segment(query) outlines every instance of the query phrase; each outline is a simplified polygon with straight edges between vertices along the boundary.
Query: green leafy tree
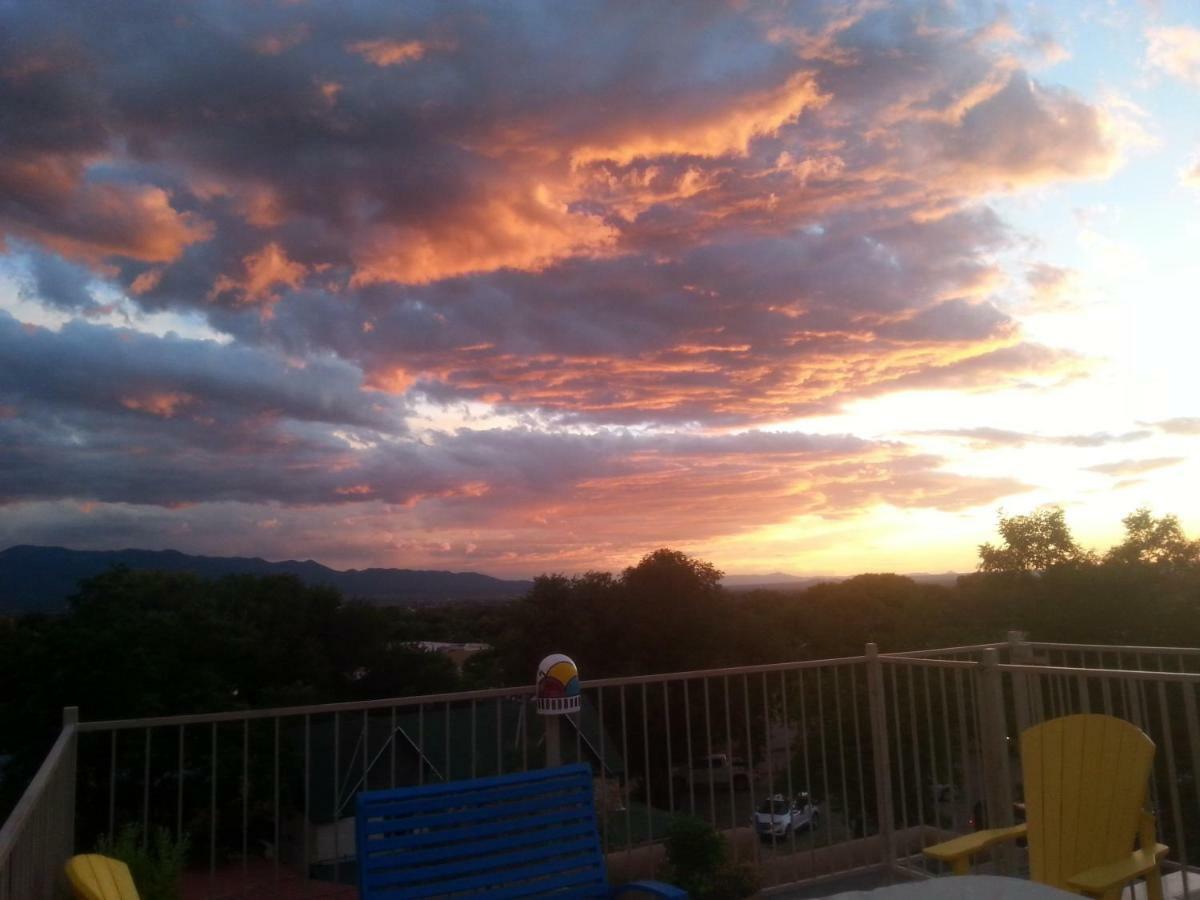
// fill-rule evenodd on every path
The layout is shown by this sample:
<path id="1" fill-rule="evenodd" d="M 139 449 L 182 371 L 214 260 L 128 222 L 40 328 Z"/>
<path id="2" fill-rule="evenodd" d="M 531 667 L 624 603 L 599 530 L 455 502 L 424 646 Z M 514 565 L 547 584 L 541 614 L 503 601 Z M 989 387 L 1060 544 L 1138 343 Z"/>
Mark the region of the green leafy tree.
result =
<path id="1" fill-rule="evenodd" d="M 1106 563 L 1118 565 L 1191 566 L 1200 562 L 1200 540 L 1189 541 L 1184 534 L 1178 518 L 1171 514 L 1156 519 L 1148 508 L 1141 507 L 1122 520 L 1125 530 L 1125 539 L 1106 553 L 1104 559 Z"/>
<path id="2" fill-rule="evenodd" d="M 1089 563 L 1094 561 L 1093 555 L 1080 547 L 1072 535 L 1061 507 L 1047 506 L 1028 514 L 1008 517 L 1001 515 L 998 527 L 1003 543 L 999 546 L 988 543 L 979 546 L 979 571 L 987 573 L 1041 573 L 1058 566 Z"/>

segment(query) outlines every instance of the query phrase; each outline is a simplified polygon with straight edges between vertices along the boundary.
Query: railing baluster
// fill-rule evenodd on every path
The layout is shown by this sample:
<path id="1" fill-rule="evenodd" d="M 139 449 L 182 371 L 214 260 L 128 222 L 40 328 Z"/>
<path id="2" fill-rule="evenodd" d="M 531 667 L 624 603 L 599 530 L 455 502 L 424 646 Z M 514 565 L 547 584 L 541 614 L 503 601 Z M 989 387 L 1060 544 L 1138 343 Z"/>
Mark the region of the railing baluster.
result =
<path id="1" fill-rule="evenodd" d="M 789 801 L 793 801 L 797 794 L 794 788 L 792 771 L 793 753 L 793 730 L 791 726 L 787 690 L 787 673 L 781 670 L 779 674 L 780 678 L 780 692 L 784 731 L 786 743 L 786 783 Z M 796 851 L 796 832 L 793 827 L 790 834 L 790 849 L 795 880 L 799 880 L 799 860 Z"/>
<path id="2" fill-rule="evenodd" d="M 603 814 L 600 824 L 603 853 L 607 854 L 610 849 L 608 834 L 608 827 L 609 817 L 612 811 L 610 807 L 610 795 L 608 790 L 607 781 L 606 747 L 607 743 L 606 737 L 603 699 L 604 695 L 604 688 L 600 686 L 597 690 L 597 703 L 599 727 L 599 747 L 601 790 L 603 798 Z"/>
<path id="3" fill-rule="evenodd" d="M 748 782 L 750 798 L 750 813 L 752 817 L 757 808 L 754 787 L 754 756 L 751 729 L 750 699 L 748 681 L 750 675 L 743 673 L 743 700 L 746 743 L 746 756 L 745 761 L 748 774 Z M 759 844 L 757 838 L 753 845 L 754 849 L 753 855 L 757 857 Z"/>
<path id="4" fill-rule="evenodd" d="M 1164 746 L 1167 772 L 1168 793 L 1171 801 L 1171 809 L 1175 835 L 1174 840 L 1169 842 L 1173 851 L 1178 853 L 1178 859 L 1185 873 L 1188 867 L 1186 837 L 1181 814 L 1181 806 L 1178 788 L 1178 777 L 1174 747 L 1174 740 L 1171 727 L 1174 718 L 1170 714 L 1167 707 L 1167 698 L 1166 683 L 1160 679 L 1157 684 L 1162 740 Z"/>
<path id="5" fill-rule="evenodd" d="M 425 739 L 424 717 L 425 705 L 421 703 L 418 707 L 418 785 L 423 785 L 425 780 L 424 778 L 428 760 Z M 521 721 L 523 722 L 524 718 L 523 715 Z"/>
<path id="6" fill-rule="evenodd" d="M 809 731 L 807 721 L 807 704 L 804 683 L 803 670 L 797 670 L 797 691 L 800 702 L 800 726 L 802 738 L 802 747 L 803 767 L 805 783 L 804 789 L 809 795 L 810 802 L 815 803 L 811 773 L 809 747 Z M 816 875 L 816 834 L 810 830 L 809 849 L 809 869 L 810 875 Z M 828 805 L 827 798 L 822 797 L 820 801 L 824 804 L 825 818 L 828 818 Z"/>
<path id="7" fill-rule="evenodd" d="M 368 710 L 364 709 L 362 717 L 362 754 L 361 758 L 362 768 L 361 789 L 364 791 L 369 790 L 369 772 L 371 767 L 369 758 L 370 746 L 370 723 Z M 349 804 L 352 800 L 349 792 L 342 804 Z"/>
<path id="8" fill-rule="evenodd" d="M 892 722 L 895 731 L 893 742 L 896 753 L 896 765 L 895 769 L 900 790 L 900 809 L 902 821 L 902 833 L 904 837 L 904 856 L 908 856 L 908 832 L 910 823 L 907 800 L 907 774 L 904 759 L 904 743 L 899 714 L 900 706 L 898 693 L 899 665 L 887 667 L 890 669 Z"/>
<path id="9" fill-rule="evenodd" d="M 979 800 L 976 772 L 972 767 L 970 753 L 968 727 L 962 669 L 954 669 L 954 678 L 956 709 L 958 728 L 960 765 L 962 774 L 964 801 L 968 804 L 969 818 L 976 818 L 975 824 L 979 825 L 975 812 L 975 802 Z"/>
<path id="10" fill-rule="evenodd" d="M 242 738 L 242 769 L 241 790 L 242 798 L 241 821 L 242 841 L 241 846 L 242 866 L 242 877 L 243 891 L 248 880 L 248 820 L 249 798 L 249 766 L 248 762 L 249 750 L 249 719 L 243 721 Z"/>
<path id="11" fill-rule="evenodd" d="M 767 673 L 763 671 L 761 681 L 761 689 L 765 736 L 764 745 L 764 753 L 768 779 L 766 796 L 767 802 L 773 804 L 776 793 L 773 768 L 773 744 L 771 734 L 771 724 L 770 707 L 767 683 Z M 772 851 L 776 850 L 776 837 L 772 828 L 771 837 Z M 790 795 L 787 800 L 789 807 L 794 799 Z M 752 801 L 752 814 L 755 808 Z"/>
<path id="12" fill-rule="evenodd" d="M 152 729 L 148 727 L 145 732 L 143 779 L 142 816 L 142 828 L 141 841 L 144 849 L 148 844 L 150 827 L 149 802 L 151 766 L 151 739 Z"/>
<path id="13" fill-rule="evenodd" d="M 925 792 L 921 759 L 919 730 L 916 711 L 915 694 L 915 679 L 916 673 L 913 665 L 907 667 L 908 698 L 913 761 L 916 777 L 916 801 L 918 820 L 918 838 L 922 851 L 925 845 L 925 829 L 926 821 L 924 811 L 924 796 Z"/>
<path id="14" fill-rule="evenodd" d="M 940 830 L 941 825 L 937 789 L 938 770 L 937 745 L 935 737 L 934 720 L 929 683 L 930 671 L 927 667 L 922 673 L 922 677 L 928 745 L 930 776 L 930 791 L 931 816 L 934 828 Z M 922 794 L 924 790 L 923 782 L 921 786 Z"/>
<path id="15" fill-rule="evenodd" d="M 470 777 L 474 779 L 477 775 L 477 736 L 476 715 L 477 709 L 476 700 L 472 699 L 470 703 L 470 717 L 471 721 L 470 732 Z"/>
<path id="16" fill-rule="evenodd" d="M 334 842 L 334 881 L 340 884 L 340 817 L 339 813 L 340 797 L 340 712 L 334 711 L 333 736 L 333 793 L 332 821 Z"/>
<path id="17" fill-rule="evenodd" d="M 114 839 L 115 823 L 115 804 L 117 760 L 117 740 L 118 734 L 115 729 L 111 734 L 110 749 L 109 805 L 107 835 L 109 842 Z"/>
<path id="18" fill-rule="evenodd" d="M 280 719 L 277 715 L 274 719 L 273 750 L 273 838 L 272 855 L 274 862 L 274 879 L 277 886 L 280 878 L 280 835 L 281 829 L 280 814 L 280 736 L 281 724 Z"/>
<path id="19" fill-rule="evenodd" d="M 668 802 L 668 811 L 673 816 L 675 811 L 673 765 L 672 730 L 670 711 L 670 699 L 669 684 L 666 680 L 662 682 L 666 746 L 666 761 L 665 770 L 667 774 Z"/>
<path id="20" fill-rule="evenodd" d="M 529 725 L 529 711 L 532 704 L 528 701 L 522 704 L 519 720 L 521 733 L 520 735 L 521 745 L 522 771 L 528 771 L 529 766 L 528 761 L 528 749 L 529 739 L 528 735 Z"/>
<path id="21" fill-rule="evenodd" d="M 842 798 L 842 822 L 843 834 L 848 834 L 848 826 L 851 813 L 847 788 L 844 731 L 842 717 L 841 691 L 838 667 L 833 667 L 833 687 L 835 702 L 835 715 L 837 726 L 838 756 Z M 830 842 L 833 838 L 832 817 L 828 817 L 827 826 Z M 847 839 L 853 839 L 850 834 Z"/>
<path id="22" fill-rule="evenodd" d="M 726 758 L 730 768 L 727 774 L 729 787 L 731 830 L 736 834 L 737 822 L 737 808 L 734 784 L 734 774 L 732 769 L 734 757 L 732 739 L 732 720 L 729 675 L 723 675 L 723 684 L 725 707 Z M 736 863 L 737 857 L 737 842 L 733 841 L 734 859 Z"/>
<path id="23" fill-rule="evenodd" d="M 397 708 L 393 705 L 390 709 L 388 741 L 390 754 L 389 769 L 389 787 L 394 790 L 397 786 L 396 781 L 398 733 Z M 421 764 L 419 758 L 418 768 Z"/>
<path id="24" fill-rule="evenodd" d="M 217 801 L 218 755 L 218 723 L 213 721 L 211 732 L 211 755 L 210 812 L 209 885 L 210 895 L 213 891 L 215 882 L 216 860 Z"/>
<path id="25" fill-rule="evenodd" d="M 622 747 L 622 758 L 624 762 L 625 774 L 624 794 L 622 804 L 625 814 L 625 844 L 627 865 L 632 853 L 632 819 L 629 798 L 630 793 L 629 786 L 630 781 L 627 724 L 627 704 L 625 686 L 621 685 L 619 690 L 620 715 Z"/>
<path id="26" fill-rule="evenodd" d="M 682 682 L 683 690 L 685 717 L 685 742 L 689 799 L 689 815 L 696 816 L 693 765 L 693 753 L 692 712 L 689 689 L 690 681 L 686 679 Z"/>
<path id="27" fill-rule="evenodd" d="M 495 705 L 496 733 L 496 775 L 504 774 L 503 746 L 503 719 L 502 706 L 503 702 L 501 698 L 496 698 Z M 393 752 L 393 768 L 394 766 L 394 750 Z"/>
<path id="28" fill-rule="evenodd" d="M 951 742 L 949 704 L 946 683 L 946 669 L 939 669 L 939 686 L 941 702 L 941 716 L 946 765 L 946 783 L 949 787 L 949 800 L 951 808 L 951 829 L 956 832 L 960 831 L 959 804 L 953 769 L 953 758 Z M 967 793 L 964 783 L 961 789 L 962 798 L 965 798 Z"/>
<path id="29" fill-rule="evenodd" d="M 451 750 L 451 706 L 450 701 L 446 701 L 444 711 L 444 767 L 442 775 L 442 780 L 447 782 L 456 779 L 452 769 Z"/>
<path id="30" fill-rule="evenodd" d="M 307 881 L 310 875 L 311 857 L 311 836 L 312 826 L 311 803 L 311 715 L 304 714 L 304 731 L 303 764 L 304 772 L 303 795 L 304 819 L 302 824 L 303 832 L 303 865 L 302 870 L 303 876 Z"/>
<path id="31" fill-rule="evenodd" d="M 829 786 L 828 765 L 828 749 L 824 708 L 824 695 L 822 673 L 822 668 L 815 669 L 818 707 L 818 719 L 822 766 L 822 785 L 823 795 L 827 804 L 832 805 L 832 793 Z M 823 831 L 825 838 L 825 847 L 828 848 L 832 842 L 832 815 L 826 817 L 826 823 Z M 830 859 L 830 871 L 833 863 Z"/>
<path id="32" fill-rule="evenodd" d="M 176 807 L 176 842 L 181 840 L 183 832 L 184 782 L 185 740 L 185 726 L 181 724 L 178 728 L 178 745 Z"/>
<path id="33" fill-rule="evenodd" d="M 575 723 L 575 745 L 576 749 L 575 762 L 583 762 L 582 739 L 582 709 L 578 712 L 573 714 L 574 718 L 569 717 L 567 718 Z"/>
<path id="34" fill-rule="evenodd" d="M 859 810 L 859 817 L 860 827 L 852 830 L 852 838 L 866 838 L 868 830 L 865 792 L 866 786 L 863 764 L 863 755 L 859 714 L 859 695 L 857 674 L 858 664 L 854 664 L 850 668 L 853 722 L 855 742 L 855 755 L 857 766 Z M 864 858 L 863 863 L 868 863 L 870 858 Z M 865 841 L 862 846 L 865 851 L 866 846 Z"/>
<path id="35" fill-rule="evenodd" d="M 709 680 L 706 676 L 703 680 L 704 694 L 706 739 L 705 758 L 706 764 L 710 764 L 713 744 L 712 738 Z M 714 828 L 718 827 L 715 805 L 715 787 L 713 775 L 710 767 L 706 774 L 706 780 L 709 788 L 710 808 L 709 820 Z"/>
<path id="36" fill-rule="evenodd" d="M 652 770 L 650 761 L 648 711 L 648 692 L 647 685 L 644 681 L 641 686 L 642 729 L 643 735 L 644 769 L 644 798 L 646 809 L 647 840 L 653 841 L 653 813 L 652 790 Z M 651 861 L 651 870 L 652 876 L 654 871 L 654 861 L 652 856 Z"/>

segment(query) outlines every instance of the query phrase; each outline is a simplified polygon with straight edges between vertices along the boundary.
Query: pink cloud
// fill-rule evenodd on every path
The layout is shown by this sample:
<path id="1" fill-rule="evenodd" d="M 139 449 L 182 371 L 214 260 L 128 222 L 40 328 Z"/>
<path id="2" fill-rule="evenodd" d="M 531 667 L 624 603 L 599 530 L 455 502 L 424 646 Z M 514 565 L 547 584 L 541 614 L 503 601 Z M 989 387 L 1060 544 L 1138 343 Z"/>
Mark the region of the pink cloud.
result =
<path id="1" fill-rule="evenodd" d="M 307 272 L 307 267 L 290 259 L 278 243 L 272 242 L 242 259 L 243 271 L 241 276 L 220 275 L 208 296 L 213 297 L 232 292 L 244 303 L 274 302 L 279 297 L 275 289 L 281 286 L 295 288 L 302 282 Z"/>
<path id="2" fill-rule="evenodd" d="M 1186 25 L 1150 27 L 1146 31 L 1147 44 L 1146 57 L 1149 65 L 1193 86 L 1200 87 L 1200 28 Z"/>
<path id="3" fill-rule="evenodd" d="M 380 39 L 364 40 L 348 43 L 345 48 L 350 52 L 359 55 L 374 65 L 381 67 L 400 65 L 422 59 L 427 52 L 428 46 L 419 40 L 396 40 L 381 38 Z"/>

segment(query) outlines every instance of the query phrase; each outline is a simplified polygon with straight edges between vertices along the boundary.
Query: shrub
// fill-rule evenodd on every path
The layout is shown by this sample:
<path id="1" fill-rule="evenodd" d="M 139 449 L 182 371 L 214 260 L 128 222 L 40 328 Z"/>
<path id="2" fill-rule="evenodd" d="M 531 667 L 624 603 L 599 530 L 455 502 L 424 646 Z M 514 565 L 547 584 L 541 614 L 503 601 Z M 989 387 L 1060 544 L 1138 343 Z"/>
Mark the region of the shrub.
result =
<path id="1" fill-rule="evenodd" d="M 744 863 L 735 863 L 729 859 L 729 846 L 725 838 L 704 820 L 688 817 L 678 817 L 672 825 L 665 842 L 669 868 L 669 880 L 686 891 L 697 900 L 738 900 L 752 895 L 758 888 L 757 875 L 752 867 Z"/>
<path id="2" fill-rule="evenodd" d="M 179 880 L 187 858 L 190 843 L 186 834 L 176 841 L 169 830 L 161 826 L 151 830 L 147 837 L 138 823 L 130 823 L 119 830 L 115 837 L 102 836 L 97 840 L 95 852 L 120 860 L 129 867 L 134 883 L 142 900 L 177 900 L 180 896 Z"/>

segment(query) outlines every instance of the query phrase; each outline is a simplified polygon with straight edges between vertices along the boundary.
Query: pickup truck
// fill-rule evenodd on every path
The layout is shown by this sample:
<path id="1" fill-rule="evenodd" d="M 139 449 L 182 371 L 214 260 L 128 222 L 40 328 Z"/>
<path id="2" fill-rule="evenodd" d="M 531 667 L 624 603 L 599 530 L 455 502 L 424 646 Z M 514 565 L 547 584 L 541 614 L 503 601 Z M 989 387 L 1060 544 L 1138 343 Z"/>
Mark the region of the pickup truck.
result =
<path id="1" fill-rule="evenodd" d="M 686 783 L 690 779 L 695 786 L 719 785 L 724 786 L 732 785 L 735 790 L 748 790 L 750 786 L 751 772 L 744 760 L 724 753 L 713 753 L 694 761 L 694 767 L 690 769 L 686 766 L 677 766 L 673 771 L 673 776 L 679 781 Z"/>

